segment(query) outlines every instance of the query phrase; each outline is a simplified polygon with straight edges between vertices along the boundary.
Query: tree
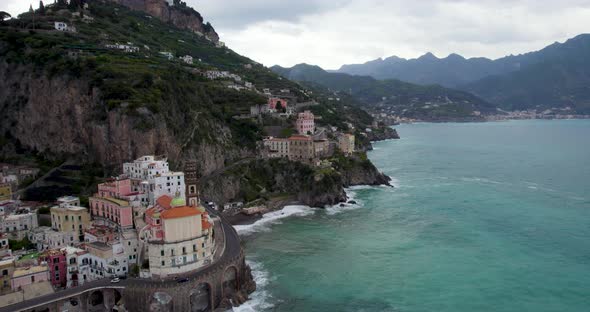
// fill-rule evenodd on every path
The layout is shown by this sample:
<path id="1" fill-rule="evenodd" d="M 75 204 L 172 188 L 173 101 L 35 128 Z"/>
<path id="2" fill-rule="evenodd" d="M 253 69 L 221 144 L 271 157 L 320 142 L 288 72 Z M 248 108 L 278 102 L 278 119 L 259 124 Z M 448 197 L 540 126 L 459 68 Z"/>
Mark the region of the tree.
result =
<path id="1" fill-rule="evenodd" d="M 9 13 L 2 11 L 0 11 L 0 21 L 4 21 L 6 19 L 11 18 L 11 15 Z"/>
<path id="2" fill-rule="evenodd" d="M 44 14 L 45 12 L 45 8 L 43 2 L 44 1 L 40 1 L 39 5 L 39 9 L 38 10 L 40 14 Z"/>

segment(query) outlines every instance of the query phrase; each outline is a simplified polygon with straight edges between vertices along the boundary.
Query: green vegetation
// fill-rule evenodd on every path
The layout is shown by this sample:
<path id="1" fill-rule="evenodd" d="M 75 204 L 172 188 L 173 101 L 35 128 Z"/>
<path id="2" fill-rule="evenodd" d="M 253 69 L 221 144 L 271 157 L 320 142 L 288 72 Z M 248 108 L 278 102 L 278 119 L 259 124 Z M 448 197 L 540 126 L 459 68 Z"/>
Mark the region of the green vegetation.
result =
<path id="1" fill-rule="evenodd" d="M 24 249 L 27 250 L 35 248 L 35 244 L 31 243 L 29 239 L 26 236 L 24 239 L 20 240 L 10 240 L 9 238 L 9 248 L 15 251 Z"/>
<path id="2" fill-rule="evenodd" d="M 384 108 L 389 112 L 404 117 L 427 119 L 466 117 L 470 116 L 475 110 L 483 112 L 495 112 L 495 107 L 483 100 L 467 92 L 445 88 L 437 85 L 425 86 L 408 83 L 397 80 L 377 80 L 368 76 L 356 76 L 340 73 L 329 73 L 317 66 L 299 64 L 292 68 L 284 68 L 277 66 L 271 68 L 277 73 L 283 76 L 303 83 L 311 87 L 324 88 L 331 92 L 331 98 L 344 98 L 348 96 L 354 97 L 353 103 L 372 109 L 379 109 Z"/>

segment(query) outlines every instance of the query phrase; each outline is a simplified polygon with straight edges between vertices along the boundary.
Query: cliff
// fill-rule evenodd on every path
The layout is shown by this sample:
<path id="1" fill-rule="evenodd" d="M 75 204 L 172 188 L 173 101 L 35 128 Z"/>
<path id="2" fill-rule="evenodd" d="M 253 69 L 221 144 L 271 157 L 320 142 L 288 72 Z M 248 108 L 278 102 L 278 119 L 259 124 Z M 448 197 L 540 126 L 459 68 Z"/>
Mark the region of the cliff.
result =
<path id="1" fill-rule="evenodd" d="M 232 167 L 220 174 L 203 179 L 201 185 L 201 192 L 205 197 L 205 201 L 212 201 L 222 205 L 229 202 L 236 201 L 250 202 L 257 199 L 267 201 L 276 197 L 288 195 L 299 203 L 314 207 L 322 207 L 346 201 L 346 194 L 344 188 L 355 185 L 389 185 L 390 178 L 379 172 L 375 166 L 364 156 L 345 157 L 341 155 L 332 159 L 332 168 L 313 168 L 303 164 L 282 159 L 274 159 L 267 161 L 255 160 Z M 240 211 L 231 211 L 235 213 Z"/>
<path id="2" fill-rule="evenodd" d="M 71 158 L 86 163 L 100 163 L 109 168 L 117 167 L 123 162 L 144 154 L 157 154 L 168 155 L 170 162 L 181 165 L 184 159 L 195 159 L 199 161 L 201 174 L 207 174 L 224 166 L 225 162 L 253 152 L 236 146 L 230 147 L 232 134 L 228 126 L 215 119 L 201 119 L 185 118 L 183 112 L 173 110 L 159 114 L 154 114 L 141 108 L 136 110 L 143 113 L 127 114 L 124 107 L 108 110 L 102 102 L 101 90 L 93 86 L 85 79 L 74 79 L 65 75 L 49 77 L 46 73 L 39 72 L 30 66 L 8 64 L 0 61 L 0 99 L 0 110 L 4 119 L 0 126 L 0 131 L 8 140 L 0 146 L 0 155 L 8 156 L 17 154 L 17 149 L 22 149 L 42 152 L 49 156 Z M 211 129 L 226 135 L 217 137 L 217 141 L 190 140 L 192 131 L 203 127 Z M 170 126 L 172 120 L 181 121 L 183 130 Z M 141 126 L 147 121 L 154 126 L 149 128 Z"/>
<path id="3" fill-rule="evenodd" d="M 219 37 L 213 27 L 208 23 L 204 24 L 204 21 L 200 13 L 189 7 L 183 2 L 179 1 L 171 5 L 165 0 L 108 0 L 125 6 L 126 6 L 134 10 L 142 11 L 159 19 L 164 22 L 169 23 L 181 29 L 189 30 L 195 33 L 202 34 L 210 40 L 216 43 L 219 42 Z"/>

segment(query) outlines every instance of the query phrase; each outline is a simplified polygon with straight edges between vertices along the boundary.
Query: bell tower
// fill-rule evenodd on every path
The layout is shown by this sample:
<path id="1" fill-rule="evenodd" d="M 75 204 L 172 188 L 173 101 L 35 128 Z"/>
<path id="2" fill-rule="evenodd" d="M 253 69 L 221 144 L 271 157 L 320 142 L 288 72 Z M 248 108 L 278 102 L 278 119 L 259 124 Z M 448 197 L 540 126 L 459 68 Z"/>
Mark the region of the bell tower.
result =
<path id="1" fill-rule="evenodd" d="M 197 174 L 197 165 L 196 161 L 188 161 L 185 165 L 184 171 L 185 177 L 186 193 L 185 191 L 186 197 L 186 202 L 188 206 L 196 207 L 200 205 L 199 194 L 199 188 Z"/>

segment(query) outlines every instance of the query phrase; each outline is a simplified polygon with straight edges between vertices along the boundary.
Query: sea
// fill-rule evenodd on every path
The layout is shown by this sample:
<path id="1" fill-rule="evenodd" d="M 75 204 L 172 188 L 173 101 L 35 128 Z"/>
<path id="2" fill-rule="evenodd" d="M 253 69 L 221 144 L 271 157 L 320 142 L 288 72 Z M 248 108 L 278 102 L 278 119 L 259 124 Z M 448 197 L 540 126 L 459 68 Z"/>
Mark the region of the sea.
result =
<path id="1" fill-rule="evenodd" d="M 428 311 L 459 312 L 492 311 L 577 312 L 590 311 L 590 120 L 529 120 L 485 123 L 419 123 L 396 126 L 402 139 L 376 142 L 368 156 L 380 170 L 392 177 L 392 187 L 353 187 L 346 191 L 356 204 L 323 208 L 292 206 L 268 214 L 254 224 L 238 226 L 258 288 L 249 301 L 233 311 L 382 311 L 417 312 Z"/>

